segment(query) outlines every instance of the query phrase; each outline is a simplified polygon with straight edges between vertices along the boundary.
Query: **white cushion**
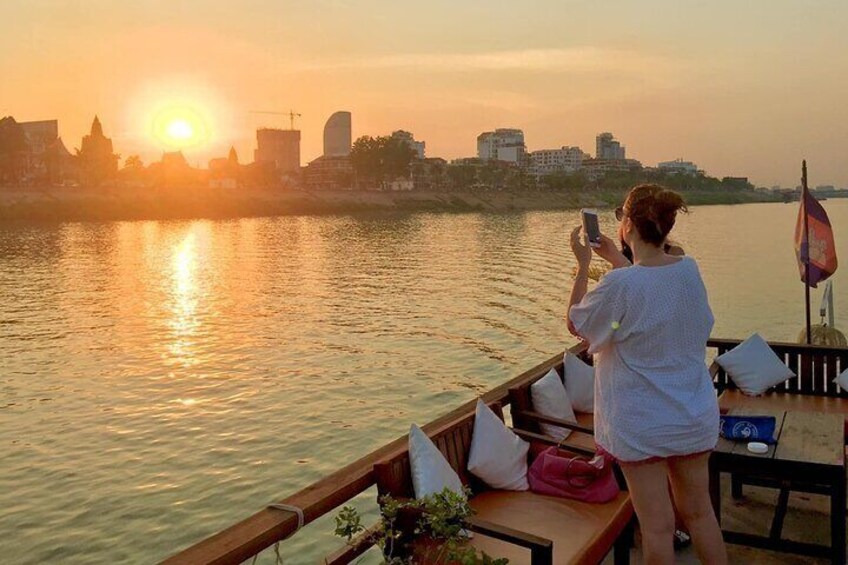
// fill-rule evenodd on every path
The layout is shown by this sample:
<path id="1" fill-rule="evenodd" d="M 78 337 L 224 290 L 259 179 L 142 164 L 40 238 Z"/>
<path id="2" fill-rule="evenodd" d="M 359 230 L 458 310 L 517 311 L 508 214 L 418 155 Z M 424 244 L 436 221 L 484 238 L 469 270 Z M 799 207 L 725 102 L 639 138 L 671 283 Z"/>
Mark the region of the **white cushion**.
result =
<path id="1" fill-rule="evenodd" d="M 408 447 L 413 485 L 415 497 L 419 499 L 429 495 L 440 493 L 446 488 L 464 495 L 463 485 L 458 475 L 432 441 L 419 427 L 414 424 L 410 427 Z"/>
<path id="2" fill-rule="evenodd" d="M 564 379 L 565 387 L 573 408 L 576 412 L 590 413 L 594 413 L 594 384 L 595 374 L 594 367 L 589 366 L 576 356 L 566 351 L 564 358 Z"/>
<path id="3" fill-rule="evenodd" d="M 551 369 L 546 375 L 531 385 L 530 392 L 534 411 L 546 416 L 576 422 L 572 404 L 560 378 L 555 370 Z M 566 439 L 572 433 L 570 429 L 551 424 L 539 423 L 543 433 L 558 440 Z"/>
<path id="4" fill-rule="evenodd" d="M 743 393 L 750 395 L 759 395 L 771 387 L 787 380 L 795 375 L 779 358 L 760 335 L 756 333 L 731 350 L 719 356 L 715 360 L 726 372 Z"/>
<path id="5" fill-rule="evenodd" d="M 839 385 L 840 388 L 845 391 L 848 391 L 848 369 L 846 369 L 835 378 L 833 382 Z"/>
<path id="6" fill-rule="evenodd" d="M 480 400 L 477 401 L 476 411 L 468 464 L 468 470 L 492 488 L 506 490 L 523 491 L 529 488 L 527 477 L 527 456 L 530 445 L 513 433 L 493 411 Z"/>

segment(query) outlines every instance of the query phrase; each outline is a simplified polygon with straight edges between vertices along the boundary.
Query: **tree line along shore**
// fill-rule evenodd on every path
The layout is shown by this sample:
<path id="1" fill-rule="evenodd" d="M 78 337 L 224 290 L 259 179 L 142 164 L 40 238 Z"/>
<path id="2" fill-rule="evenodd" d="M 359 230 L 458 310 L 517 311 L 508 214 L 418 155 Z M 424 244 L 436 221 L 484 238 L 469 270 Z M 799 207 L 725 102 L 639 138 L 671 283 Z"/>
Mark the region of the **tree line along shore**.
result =
<path id="1" fill-rule="evenodd" d="M 99 187 L 95 189 L 73 188 L 46 188 L 42 189 L 6 187 L 0 189 L 0 221 L 73 221 L 152 220 L 206 218 L 215 219 L 286 215 L 385 214 L 419 212 L 482 212 L 499 213 L 547 210 L 563 210 L 591 207 L 605 208 L 620 205 L 627 188 L 620 187 L 585 190 L 479 191 L 448 192 L 430 191 L 293 191 L 237 190 L 205 187 L 174 190 L 159 188 L 132 189 Z M 780 195 L 765 191 L 746 189 L 682 191 L 690 205 L 776 202 L 784 199 Z"/>

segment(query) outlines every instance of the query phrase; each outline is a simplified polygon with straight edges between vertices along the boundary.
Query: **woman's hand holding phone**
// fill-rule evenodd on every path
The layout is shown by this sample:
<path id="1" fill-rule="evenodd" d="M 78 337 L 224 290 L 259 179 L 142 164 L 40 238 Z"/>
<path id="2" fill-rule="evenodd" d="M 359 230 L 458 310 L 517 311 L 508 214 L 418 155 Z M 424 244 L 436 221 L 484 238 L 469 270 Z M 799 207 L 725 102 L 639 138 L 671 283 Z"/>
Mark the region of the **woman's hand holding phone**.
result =
<path id="1" fill-rule="evenodd" d="M 602 258 L 608 262 L 614 269 L 632 265 L 621 252 L 614 241 L 610 238 L 602 234 L 600 235 L 600 245 L 595 248 L 595 252 Z"/>
<path id="2" fill-rule="evenodd" d="M 571 248 L 574 254 L 580 268 L 587 269 L 591 261 L 592 253 L 592 249 L 584 240 L 582 236 L 582 226 L 578 226 L 571 232 Z"/>

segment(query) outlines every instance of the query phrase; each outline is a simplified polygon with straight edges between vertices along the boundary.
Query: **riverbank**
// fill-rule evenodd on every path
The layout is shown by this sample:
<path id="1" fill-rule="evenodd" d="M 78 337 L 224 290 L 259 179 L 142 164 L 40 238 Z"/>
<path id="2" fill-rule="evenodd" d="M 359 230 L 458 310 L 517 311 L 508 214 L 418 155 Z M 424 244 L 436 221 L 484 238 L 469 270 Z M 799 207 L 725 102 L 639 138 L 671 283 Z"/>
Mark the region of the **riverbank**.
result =
<path id="1" fill-rule="evenodd" d="M 506 192 L 453 193 L 437 192 L 376 192 L 326 191 L 316 192 L 227 189 L 100 189 L 96 190 L 70 189 L 6 189 L 0 189 L 0 221 L 86 221 L 256 217 L 284 215 L 314 215 L 368 213 L 449 212 L 501 212 L 575 209 L 585 207 L 607 207 L 619 204 L 624 196 L 620 191 L 545 192 L 510 193 Z M 685 192 L 686 201 L 692 205 L 713 204 L 727 204 L 780 201 L 779 196 L 755 191 L 737 191 L 715 192 Z"/>

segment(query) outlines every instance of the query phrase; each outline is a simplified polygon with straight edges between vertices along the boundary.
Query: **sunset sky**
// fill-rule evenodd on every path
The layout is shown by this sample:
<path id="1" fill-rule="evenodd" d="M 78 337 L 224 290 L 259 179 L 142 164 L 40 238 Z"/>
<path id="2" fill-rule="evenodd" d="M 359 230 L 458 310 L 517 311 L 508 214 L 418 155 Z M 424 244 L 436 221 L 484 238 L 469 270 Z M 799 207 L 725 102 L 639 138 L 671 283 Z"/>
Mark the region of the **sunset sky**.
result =
<path id="1" fill-rule="evenodd" d="M 848 1 L 750 1 L 484 1 L 206 0 L 3 0 L 0 4 L 0 115 L 13 115 L 18 121 L 59 118 L 61 136 L 72 151 L 97 113 L 121 156 L 139 153 L 146 163 L 174 146 L 155 133 L 155 121 L 170 112 L 188 113 L 204 132 L 184 150 L 191 163 L 202 165 L 234 144 L 243 162 L 251 161 L 256 126 L 288 126 L 288 117 L 249 113 L 253 110 L 301 112 L 303 165 L 320 154 L 323 123 L 336 109 L 353 112 L 354 137 L 408 129 L 427 144 L 427 155 L 449 158 L 475 155 L 477 133 L 499 127 L 522 127 L 529 150 L 575 145 L 593 153 L 596 133 L 611 130 L 633 156 L 648 165 L 678 157 L 694 161 L 713 176 L 749 176 L 757 185 L 796 185 L 802 157 L 809 160 L 811 184 L 848 185 Z"/>

